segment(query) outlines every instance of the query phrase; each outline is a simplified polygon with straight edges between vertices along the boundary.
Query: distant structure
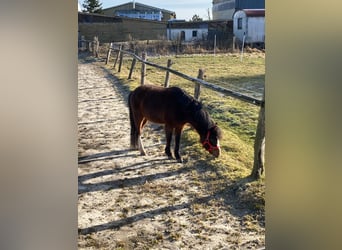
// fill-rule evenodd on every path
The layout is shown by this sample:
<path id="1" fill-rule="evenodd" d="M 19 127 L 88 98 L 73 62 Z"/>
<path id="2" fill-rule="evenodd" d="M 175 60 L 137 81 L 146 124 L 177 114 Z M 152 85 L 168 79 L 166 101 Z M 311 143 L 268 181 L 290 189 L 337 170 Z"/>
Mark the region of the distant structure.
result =
<path id="1" fill-rule="evenodd" d="M 234 13 L 234 26 L 233 28 L 234 34 L 240 44 L 243 41 L 248 44 L 265 44 L 265 9 L 242 9 L 244 10 L 239 10 Z"/>
<path id="2" fill-rule="evenodd" d="M 235 0 L 213 0 L 212 12 L 213 20 L 231 20 L 235 11 Z"/>
<path id="3" fill-rule="evenodd" d="M 170 40 L 176 41 L 177 40 L 187 42 L 192 42 L 198 40 L 206 40 L 208 36 L 208 21 L 186 22 L 188 21 L 182 20 L 170 20 L 167 25 L 167 39 Z"/>
<path id="4" fill-rule="evenodd" d="M 158 21 L 168 21 L 168 20 L 176 18 L 176 13 L 172 11 L 167 10 L 158 8 L 133 1 L 124 4 L 104 9 L 103 10 L 103 14 L 108 16 L 125 17 L 142 19 Z"/>
<path id="5" fill-rule="evenodd" d="M 242 9 L 265 9 L 265 0 L 213 0 L 212 12 L 213 20 L 232 20 L 235 12 Z"/>

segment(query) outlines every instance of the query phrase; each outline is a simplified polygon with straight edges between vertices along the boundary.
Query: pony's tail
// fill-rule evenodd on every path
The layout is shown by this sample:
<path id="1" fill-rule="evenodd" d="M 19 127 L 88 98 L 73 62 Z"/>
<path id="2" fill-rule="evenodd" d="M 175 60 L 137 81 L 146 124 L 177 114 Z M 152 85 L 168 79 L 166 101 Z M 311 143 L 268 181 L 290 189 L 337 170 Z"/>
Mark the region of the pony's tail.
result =
<path id="1" fill-rule="evenodd" d="M 132 92 L 130 92 L 128 98 L 129 113 L 130 121 L 131 130 L 130 131 L 130 145 L 131 149 L 136 149 L 138 148 L 137 131 L 135 123 L 134 118 L 132 107 Z"/>

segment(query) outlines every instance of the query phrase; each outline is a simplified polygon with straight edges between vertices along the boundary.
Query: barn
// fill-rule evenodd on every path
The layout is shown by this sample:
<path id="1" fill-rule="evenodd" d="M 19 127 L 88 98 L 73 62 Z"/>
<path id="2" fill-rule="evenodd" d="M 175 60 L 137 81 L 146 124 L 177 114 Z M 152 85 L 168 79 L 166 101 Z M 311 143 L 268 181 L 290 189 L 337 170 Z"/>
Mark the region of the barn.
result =
<path id="1" fill-rule="evenodd" d="M 244 39 L 245 44 L 265 44 L 265 9 L 243 9 L 235 12 L 233 18 L 233 31 L 235 36 L 241 44 Z"/>

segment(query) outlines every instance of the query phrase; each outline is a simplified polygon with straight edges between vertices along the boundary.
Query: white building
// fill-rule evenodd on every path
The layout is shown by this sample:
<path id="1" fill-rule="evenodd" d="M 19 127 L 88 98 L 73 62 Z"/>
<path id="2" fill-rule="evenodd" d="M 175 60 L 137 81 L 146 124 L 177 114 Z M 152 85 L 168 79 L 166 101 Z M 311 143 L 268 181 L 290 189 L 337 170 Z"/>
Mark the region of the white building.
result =
<path id="1" fill-rule="evenodd" d="M 143 11 L 145 12 L 137 11 L 127 11 L 121 10 L 123 11 L 117 11 L 116 14 L 117 16 L 122 17 L 137 18 L 150 20 L 154 20 L 161 21 L 163 17 L 163 15 L 161 11 Z"/>
<path id="2" fill-rule="evenodd" d="M 190 42 L 198 40 L 203 40 L 207 39 L 208 33 L 208 22 L 204 21 L 196 22 L 174 21 L 170 20 L 167 25 L 167 39 L 170 40 L 176 40 L 180 39 L 182 41 L 186 42 Z"/>
<path id="3" fill-rule="evenodd" d="M 249 44 L 256 43 L 265 43 L 265 9 L 244 9 L 242 10 L 236 11 L 233 17 L 233 31 L 236 38 L 241 42 L 242 42 L 245 36 L 245 43 Z"/>

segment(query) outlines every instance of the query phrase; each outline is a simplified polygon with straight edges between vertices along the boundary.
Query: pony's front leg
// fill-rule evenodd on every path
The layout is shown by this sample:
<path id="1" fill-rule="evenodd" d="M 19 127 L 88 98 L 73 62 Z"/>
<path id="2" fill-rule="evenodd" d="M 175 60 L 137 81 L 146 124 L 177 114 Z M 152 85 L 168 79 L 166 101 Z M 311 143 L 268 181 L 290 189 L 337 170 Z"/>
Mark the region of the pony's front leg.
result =
<path id="1" fill-rule="evenodd" d="M 172 155 L 170 148 L 170 146 L 172 138 L 173 128 L 166 125 L 165 126 L 166 142 L 165 152 L 169 159 L 172 159 L 173 158 Z"/>
<path id="2" fill-rule="evenodd" d="M 181 135 L 182 129 L 183 127 L 179 128 L 176 128 L 175 131 L 175 144 L 174 153 L 176 158 L 178 162 L 182 163 L 183 161 L 181 155 L 179 154 L 180 142 Z"/>

